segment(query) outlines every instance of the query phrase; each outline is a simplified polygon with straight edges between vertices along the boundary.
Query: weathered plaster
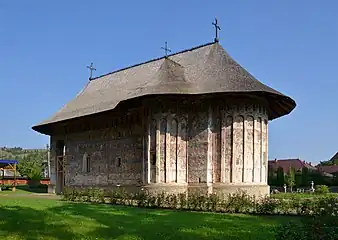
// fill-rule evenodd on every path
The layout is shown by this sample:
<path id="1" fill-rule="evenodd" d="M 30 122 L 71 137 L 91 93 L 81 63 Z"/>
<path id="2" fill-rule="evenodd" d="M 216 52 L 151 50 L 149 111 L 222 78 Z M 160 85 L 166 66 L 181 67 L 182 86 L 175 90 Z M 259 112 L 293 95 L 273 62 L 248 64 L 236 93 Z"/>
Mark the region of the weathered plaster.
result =
<path id="1" fill-rule="evenodd" d="M 248 101 L 228 101 L 223 102 L 213 101 L 207 101 L 196 103 L 182 103 L 180 108 L 177 102 L 147 104 L 149 112 L 141 116 L 141 121 L 126 125 L 122 121 L 118 124 L 100 129 L 78 132 L 62 135 L 51 136 L 51 158 L 52 184 L 57 184 L 56 175 L 56 156 L 62 154 L 57 148 L 56 144 L 58 140 L 64 140 L 66 145 L 65 152 L 67 163 L 65 173 L 65 186 L 102 186 L 107 187 L 119 185 L 124 186 L 146 186 L 150 188 L 163 189 L 185 188 L 210 192 L 214 191 L 227 191 L 236 186 L 252 186 L 256 185 L 268 189 L 267 182 L 267 168 L 268 140 L 267 111 L 261 104 Z M 84 172 L 83 167 L 85 154 L 89 155 L 90 167 L 89 172 Z M 260 189 L 259 193 L 266 191 Z"/>

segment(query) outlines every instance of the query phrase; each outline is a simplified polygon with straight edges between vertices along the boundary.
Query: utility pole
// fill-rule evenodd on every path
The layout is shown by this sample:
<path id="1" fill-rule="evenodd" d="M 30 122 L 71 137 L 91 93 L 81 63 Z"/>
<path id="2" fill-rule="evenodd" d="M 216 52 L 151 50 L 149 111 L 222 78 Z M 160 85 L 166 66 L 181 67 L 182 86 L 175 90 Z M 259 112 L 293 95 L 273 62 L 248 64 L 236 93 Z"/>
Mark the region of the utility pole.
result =
<path id="1" fill-rule="evenodd" d="M 48 178 L 50 178 L 50 153 L 49 146 L 47 143 L 46 147 L 47 151 L 47 157 L 48 171 Z"/>

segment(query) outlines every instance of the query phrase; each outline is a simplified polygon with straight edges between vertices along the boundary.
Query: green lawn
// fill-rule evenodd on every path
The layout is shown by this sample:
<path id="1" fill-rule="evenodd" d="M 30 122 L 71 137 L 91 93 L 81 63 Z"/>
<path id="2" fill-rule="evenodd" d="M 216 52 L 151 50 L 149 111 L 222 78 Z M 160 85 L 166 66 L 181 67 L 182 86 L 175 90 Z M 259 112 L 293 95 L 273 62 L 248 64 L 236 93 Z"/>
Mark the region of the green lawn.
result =
<path id="1" fill-rule="evenodd" d="M 167 210 L 140 209 L 129 207 L 80 203 L 72 203 L 40 198 L 12 196 L 0 196 L 0 239 L 22 239 L 29 240 L 42 239 L 46 240 L 51 239 L 117 239 L 121 240 L 142 239 L 227 239 L 265 239 L 263 240 L 274 239 L 273 228 L 284 222 L 290 221 L 291 217 L 273 216 L 261 216 L 239 215 L 190 212 L 183 212 Z"/>

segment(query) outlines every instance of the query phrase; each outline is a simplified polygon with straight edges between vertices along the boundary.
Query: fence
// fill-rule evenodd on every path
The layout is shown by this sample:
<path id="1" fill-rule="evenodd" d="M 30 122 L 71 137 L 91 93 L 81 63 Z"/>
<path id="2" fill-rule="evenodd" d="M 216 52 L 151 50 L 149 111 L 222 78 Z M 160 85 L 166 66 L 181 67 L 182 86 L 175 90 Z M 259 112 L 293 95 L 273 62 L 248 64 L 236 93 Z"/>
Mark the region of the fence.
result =
<path id="1" fill-rule="evenodd" d="M 13 185 L 15 181 L 14 178 L 15 177 L 4 177 L 4 178 L 0 180 L 0 184 L 1 183 L 5 185 Z M 27 178 L 21 177 L 17 177 L 16 180 L 16 185 L 24 185 L 28 184 L 29 180 Z M 43 184 L 48 185 L 50 183 L 50 179 L 48 178 L 43 178 L 40 180 L 40 184 Z"/>

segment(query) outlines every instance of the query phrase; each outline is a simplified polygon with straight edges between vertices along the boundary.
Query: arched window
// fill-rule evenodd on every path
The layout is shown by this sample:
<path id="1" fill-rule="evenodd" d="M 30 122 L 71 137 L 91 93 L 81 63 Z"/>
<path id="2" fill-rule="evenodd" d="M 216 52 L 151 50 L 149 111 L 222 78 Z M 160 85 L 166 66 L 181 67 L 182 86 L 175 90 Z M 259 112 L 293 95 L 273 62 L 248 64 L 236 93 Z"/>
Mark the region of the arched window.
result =
<path id="1" fill-rule="evenodd" d="M 82 170 L 82 171 L 86 173 L 90 172 L 90 155 L 86 153 L 83 155 Z"/>

